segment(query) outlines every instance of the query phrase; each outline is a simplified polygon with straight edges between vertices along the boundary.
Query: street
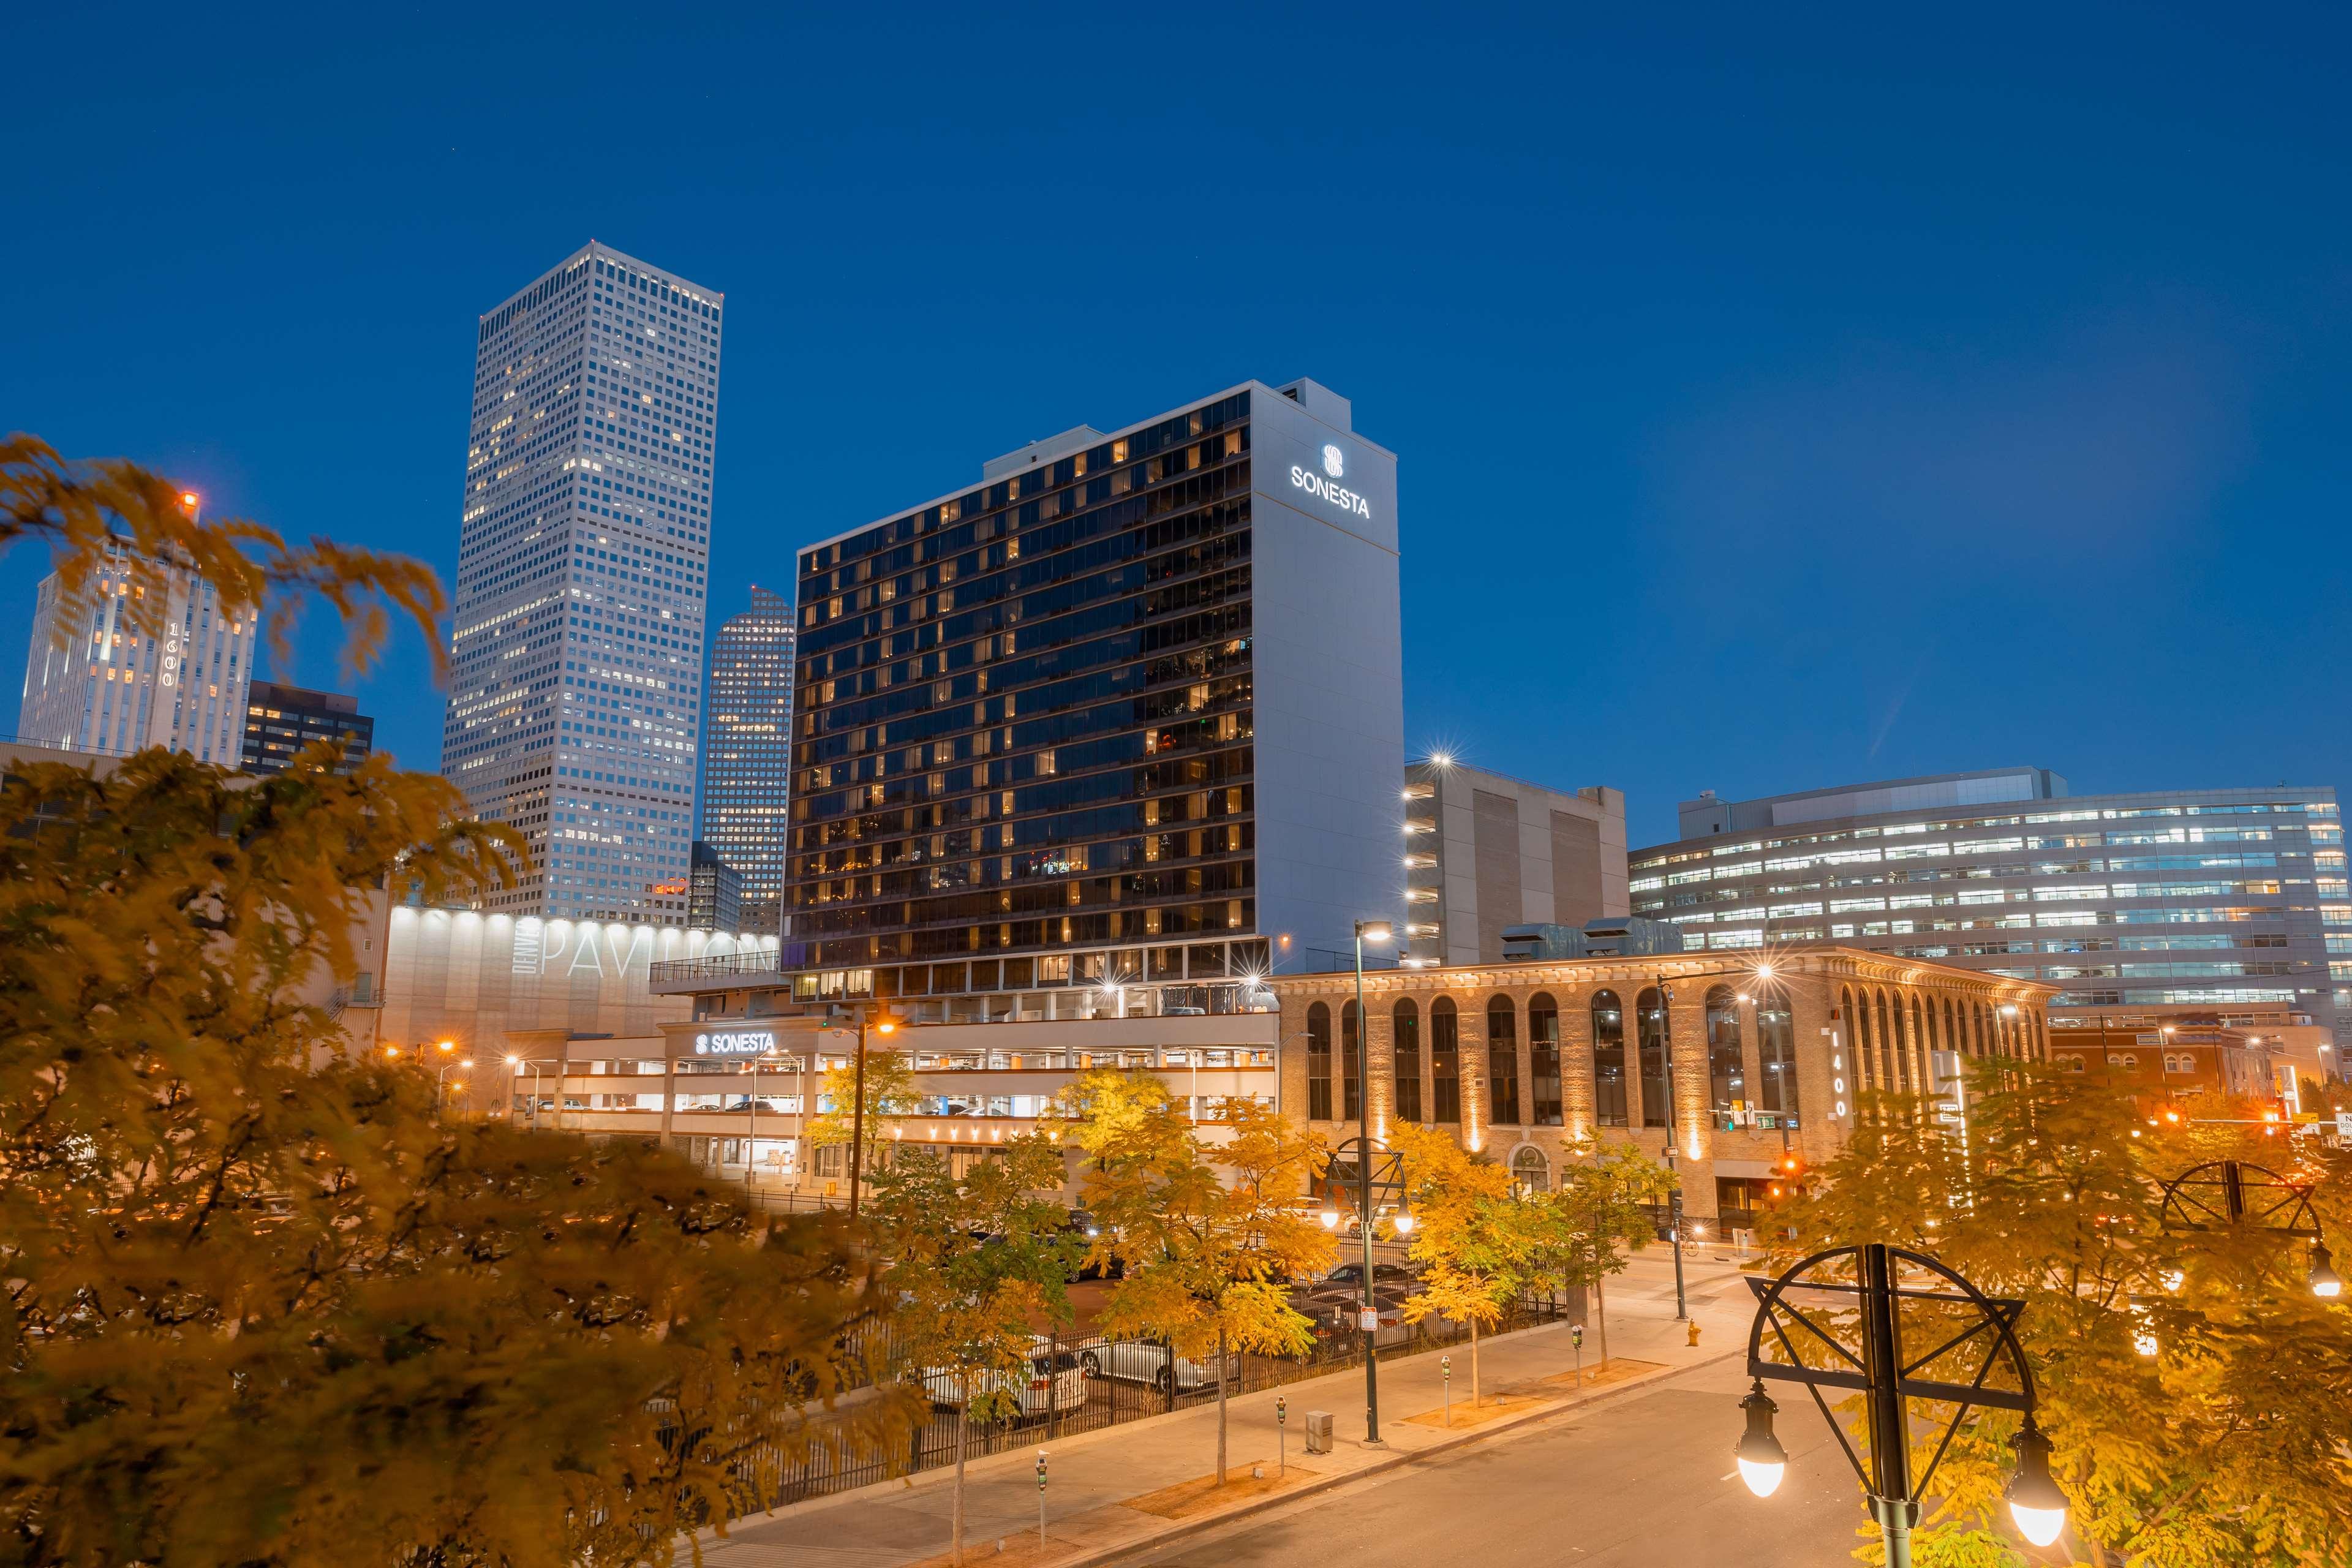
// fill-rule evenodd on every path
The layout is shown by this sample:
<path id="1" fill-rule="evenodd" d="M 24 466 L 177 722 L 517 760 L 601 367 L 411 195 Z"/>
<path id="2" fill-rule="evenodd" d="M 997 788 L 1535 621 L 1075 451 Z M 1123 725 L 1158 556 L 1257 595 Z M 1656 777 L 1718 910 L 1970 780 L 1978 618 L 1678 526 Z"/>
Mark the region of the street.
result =
<path id="1" fill-rule="evenodd" d="M 1377 1565 L 1475 1561 L 1485 1568 L 1536 1568 L 1570 1563 L 1599 1568 L 1647 1568 L 1685 1562 L 1737 1563 L 1744 1568 L 1811 1568 L 1846 1561 L 1852 1530 L 1868 1523 L 1852 1472 L 1811 1404 L 1783 1401 L 1780 1431 L 1791 1457 L 1789 1474 L 1773 1499 L 1755 1500 L 1734 1473 L 1730 1456 L 1744 1384 L 1736 1364 L 1716 1363 L 1582 1416 L 1564 1418 L 1397 1473 L 1374 1478 L 1130 1562 L 1188 1568 L 1337 1562 Z"/>
<path id="2" fill-rule="evenodd" d="M 1307 1562 L 1386 1565 L 1476 1561 L 1484 1568 L 1547 1568 L 1566 1563 L 1600 1568 L 1650 1568 L 1684 1562 L 1737 1563 L 1743 1568 L 1812 1568 L 1843 1562 L 1868 1521 L 1853 1475 L 1825 1425 L 1800 1388 L 1781 1385 L 1779 1433 L 1790 1454 L 1789 1474 L 1771 1500 L 1754 1499 L 1735 1474 L 1730 1452 L 1741 1428 L 1738 1403 L 1747 1385 L 1737 1363 L 1716 1362 L 1622 1399 L 1245 1520 L 1205 1536 L 1129 1561 L 1173 1568 L 1291 1567 Z M 1671 1286 L 1654 1254 L 1620 1279 L 1628 1317 L 1671 1309 Z M 1715 1272 L 1692 1296 L 1718 1309 L 1705 1312 L 1711 1342 L 1748 1295 L 1743 1284 Z"/>

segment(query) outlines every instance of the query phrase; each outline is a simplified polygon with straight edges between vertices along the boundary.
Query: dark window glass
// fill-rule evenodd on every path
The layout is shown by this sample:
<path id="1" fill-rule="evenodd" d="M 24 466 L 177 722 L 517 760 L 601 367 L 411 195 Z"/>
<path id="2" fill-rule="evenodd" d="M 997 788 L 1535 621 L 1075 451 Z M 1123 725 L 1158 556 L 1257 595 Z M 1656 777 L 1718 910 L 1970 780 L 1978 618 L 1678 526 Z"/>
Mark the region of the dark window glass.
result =
<path id="1" fill-rule="evenodd" d="M 1564 1121 L 1559 1021 L 1556 1003 L 1549 994 L 1538 994 L 1529 999 L 1528 1026 L 1532 1093 L 1531 1120 L 1534 1125 L 1557 1126 Z"/>
<path id="2" fill-rule="evenodd" d="M 1739 1002 L 1730 987 L 1719 984 L 1710 988 L 1706 998 L 1706 1019 L 1711 1104 L 1717 1112 L 1728 1111 L 1734 1102 L 1748 1100 L 1740 1033 Z"/>
<path id="3" fill-rule="evenodd" d="M 1311 1005 L 1307 1014 L 1307 1046 L 1308 1119 L 1326 1121 L 1332 1119 L 1331 1068 L 1331 1019 L 1328 1005 L 1318 1002 Z"/>
<path id="4" fill-rule="evenodd" d="M 1458 1020 L 1455 1005 L 1451 999 L 1440 997 L 1433 1002 L 1431 1010 L 1430 1050 L 1432 1071 L 1432 1118 L 1434 1121 L 1457 1123 L 1461 1121 L 1459 1068 Z"/>
<path id="5" fill-rule="evenodd" d="M 1342 1026 L 1343 1118 L 1349 1121 L 1357 1121 L 1362 1113 L 1363 1058 L 1360 1047 L 1357 1005 L 1351 1000 L 1342 1005 Z"/>
<path id="6" fill-rule="evenodd" d="M 1487 1012 L 1487 1044 L 1490 1080 L 1490 1121 L 1512 1127 L 1520 1124 L 1519 1063 L 1516 1026 L 1516 1009 L 1509 996 L 1498 995 L 1490 1000 Z"/>
<path id="7" fill-rule="evenodd" d="M 1395 1113 L 1398 1120 L 1413 1122 L 1423 1121 L 1419 1018 L 1416 1005 L 1409 999 L 1398 1001 L 1393 1011 Z"/>
<path id="8" fill-rule="evenodd" d="M 1595 994 L 1591 1003 L 1594 1059 L 1595 1121 L 1599 1126 L 1623 1127 L 1629 1123 L 1625 1076 L 1625 1047 L 1622 1002 L 1615 993 L 1604 989 Z"/>
<path id="9" fill-rule="evenodd" d="M 1898 1090 L 1906 1090 L 1910 1088 L 1908 1068 L 1899 1034 L 1891 1027 L 1886 997 L 1883 992 L 1876 996 L 1876 1034 L 1889 1064 L 1888 1083 Z"/>
<path id="10" fill-rule="evenodd" d="M 1643 1127 L 1667 1127 L 1671 1100 L 1667 1049 L 1668 1022 L 1658 990 L 1651 988 L 1640 992 L 1636 1004 L 1641 1103 Z"/>
<path id="11" fill-rule="evenodd" d="M 1759 1037 L 1759 1066 L 1763 1078 L 1758 1092 L 1761 1110 L 1786 1114 L 1793 1126 L 1799 1109 L 1792 1018 L 1787 994 L 1769 990 L 1759 995 L 1757 1005 L 1757 1026 Z"/>

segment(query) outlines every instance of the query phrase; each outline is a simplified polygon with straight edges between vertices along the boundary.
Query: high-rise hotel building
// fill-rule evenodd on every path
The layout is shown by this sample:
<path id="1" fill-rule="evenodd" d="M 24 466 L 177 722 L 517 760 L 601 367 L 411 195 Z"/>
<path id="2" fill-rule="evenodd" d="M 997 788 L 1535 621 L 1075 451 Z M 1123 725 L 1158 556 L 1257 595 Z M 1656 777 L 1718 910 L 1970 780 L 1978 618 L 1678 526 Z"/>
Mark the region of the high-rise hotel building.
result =
<path id="1" fill-rule="evenodd" d="M 740 879 L 740 922 L 725 929 L 779 932 L 791 782 L 790 737 L 795 633 L 793 606 L 785 597 L 753 584 L 749 609 L 727 618 L 713 638 L 707 689 L 700 841 Z"/>
<path id="2" fill-rule="evenodd" d="M 1680 840 L 1631 854 L 1633 913 L 1678 922 L 1686 950 L 1745 952 L 1783 943 L 1822 941 L 2057 986 L 2050 1019 L 2053 1028 L 2161 1019 L 2187 1009 L 2229 1019 L 2279 1016 L 2332 1031 L 2337 1053 L 2352 1047 L 2352 889 L 2336 794 L 2325 787 L 2234 788 L 2077 796 L 2049 769 L 2015 768 L 1844 786 L 1738 802 L 1706 795 L 1680 805 Z"/>
<path id="3" fill-rule="evenodd" d="M 511 824 L 528 837 L 535 870 L 523 887 L 485 899 L 493 912 L 671 924 L 684 919 L 696 793 L 703 616 L 724 297 L 593 242 L 479 320 L 442 767 L 484 818 Z"/>
<path id="4" fill-rule="evenodd" d="M 201 760 L 235 768 L 240 761 L 255 643 L 255 620 L 225 615 L 212 584 L 185 571 L 142 572 L 117 548 L 79 600 L 66 595 L 61 577 L 52 573 L 38 584 L 16 734 L 19 740 L 66 750 L 119 755 L 157 744 Z M 142 626 L 138 609 L 148 595 L 161 590 L 161 621 L 152 630 Z"/>
<path id="5" fill-rule="evenodd" d="M 1400 921 L 1402 735 L 1396 458 L 1354 431 L 1349 400 L 1307 380 L 1278 388 L 1253 381 L 1108 434 L 1083 426 L 984 464 L 979 483 L 803 549 L 785 963 L 801 998 L 866 994 L 895 998 L 917 1019 L 1079 1016 L 1100 1011 L 1214 1012 L 1234 1005 L 1247 976 L 1345 964 L 1357 919 Z"/>

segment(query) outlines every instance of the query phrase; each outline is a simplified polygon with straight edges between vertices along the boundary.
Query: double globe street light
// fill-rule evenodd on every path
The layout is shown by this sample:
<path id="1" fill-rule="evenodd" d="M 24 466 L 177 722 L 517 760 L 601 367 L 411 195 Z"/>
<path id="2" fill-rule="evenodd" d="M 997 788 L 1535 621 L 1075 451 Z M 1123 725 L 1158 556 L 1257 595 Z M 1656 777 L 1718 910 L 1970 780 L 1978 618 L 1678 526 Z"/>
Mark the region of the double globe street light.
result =
<path id="1" fill-rule="evenodd" d="M 2024 1426 L 2014 1442 L 2018 1466 L 2005 1494 L 2018 1531 L 2037 1548 L 2055 1542 L 2066 1525 L 2067 1500 L 2050 1473 L 2051 1446 L 2034 1423 L 2034 1384 L 2013 1330 L 2022 1301 L 1990 1298 L 1932 1257 L 1873 1243 L 1817 1252 L 1770 1281 L 1748 1280 L 1759 1302 L 1748 1345 L 1751 1392 L 1740 1402 L 1747 1426 L 1734 1450 L 1738 1473 L 1754 1496 L 1769 1498 L 1782 1483 L 1788 1458 L 1773 1429 L 1778 1406 L 1763 1390 L 1767 1379 L 1804 1384 L 1867 1492 L 1871 1512 L 1881 1527 L 1888 1568 L 1911 1568 L 1911 1534 L 1940 1461 L 1972 1406 L 2020 1411 Z M 1908 1399 L 1943 1403 L 1953 1411 L 1924 1473 L 1913 1479 Z M 1857 1455 L 1820 1392 L 1824 1387 L 1858 1391 L 1864 1396 L 1868 1464 Z M 1906 1362 L 1904 1342 L 1905 1303 L 1916 1303 L 1934 1349 Z M 1853 1307 L 1807 1310 L 1792 1296 L 1853 1297 Z M 1918 1284 L 1903 1283 L 1904 1268 L 1930 1277 Z M 1768 1328 L 1781 1359 L 1766 1359 Z"/>

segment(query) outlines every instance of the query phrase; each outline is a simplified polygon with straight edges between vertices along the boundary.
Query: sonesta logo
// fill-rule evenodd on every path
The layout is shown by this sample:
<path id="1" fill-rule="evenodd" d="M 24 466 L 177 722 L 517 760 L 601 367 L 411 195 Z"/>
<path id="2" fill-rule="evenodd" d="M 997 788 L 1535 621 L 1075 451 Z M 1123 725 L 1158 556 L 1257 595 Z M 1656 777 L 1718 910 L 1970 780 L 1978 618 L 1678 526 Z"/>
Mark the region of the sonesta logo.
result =
<path id="1" fill-rule="evenodd" d="M 772 1030 L 743 1030 L 698 1034 L 694 1039 L 695 1054 L 699 1056 L 740 1057 L 761 1056 L 772 1053 L 776 1048 L 776 1037 Z"/>
<path id="2" fill-rule="evenodd" d="M 1303 489 L 1322 500 L 1370 521 L 1371 515 L 1363 495 L 1332 482 L 1344 474 L 1344 458 L 1341 448 L 1328 444 L 1322 448 L 1321 457 L 1324 473 L 1317 474 L 1295 464 L 1288 472 L 1294 488 Z"/>

